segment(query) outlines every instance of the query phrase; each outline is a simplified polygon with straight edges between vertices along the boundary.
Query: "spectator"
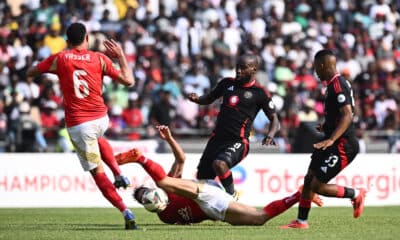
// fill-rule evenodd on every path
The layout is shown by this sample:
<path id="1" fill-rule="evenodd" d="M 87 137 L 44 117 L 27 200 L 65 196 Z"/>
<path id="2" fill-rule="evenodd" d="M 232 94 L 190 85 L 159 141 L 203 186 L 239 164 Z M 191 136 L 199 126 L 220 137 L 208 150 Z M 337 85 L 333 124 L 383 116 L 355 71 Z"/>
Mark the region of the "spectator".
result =
<path id="1" fill-rule="evenodd" d="M 317 122 L 318 120 L 318 116 L 314 109 L 315 107 L 315 101 L 312 99 L 307 99 L 304 104 L 303 109 L 299 111 L 298 118 L 300 122 Z"/>
<path id="2" fill-rule="evenodd" d="M 55 113 L 55 112 L 57 108 L 57 104 L 53 101 L 49 101 L 45 102 L 42 108 L 40 116 L 41 121 L 43 129 L 43 134 L 46 139 L 56 140 L 58 131 L 59 131 L 60 122 Z"/>
<path id="3" fill-rule="evenodd" d="M 4 152 L 6 151 L 7 141 L 7 116 L 4 111 L 4 104 L 3 100 L 0 99 L 0 152 Z"/>
<path id="4" fill-rule="evenodd" d="M 169 91 L 162 89 L 161 88 L 158 92 L 159 101 L 153 104 L 151 107 L 149 115 L 149 123 L 153 126 L 162 125 L 171 126 L 171 124 L 176 114 L 176 112 L 175 107 L 171 105 L 170 101 L 170 97 L 171 95 Z"/>
<path id="5" fill-rule="evenodd" d="M 22 102 L 19 107 L 20 116 L 17 123 L 16 140 L 16 152 L 38 152 L 47 151 L 47 144 L 41 132 L 40 126 L 36 122 L 30 115 L 30 107 L 28 102 Z"/>
<path id="6" fill-rule="evenodd" d="M 60 36 L 61 26 L 62 28 L 61 24 L 56 22 L 57 23 L 53 23 L 50 28 L 50 33 L 45 36 L 44 39 L 44 45 L 48 47 L 49 47 L 51 54 L 54 54 L 59 52 L 63 50 L 67 47 L 67 44 L 64 38 Z M 43 0 L 45 1 L 47 0 Z"/>
<path id="7" fill-rule="evenodd" d="M 132 91 L 129 95 L 128 108 L 123 109 L 122 116 L 122 118 L 127 127 L 130 128 L 129 131 L 128 138 L 134 140 L 141 138 L 140 134 L 137 130 L 137 128 L 140 128 L 143 124 L 143 116 L 141 110 L 141 102 L 140 104 L 141 99 L 139 99 L 138 93 Z"/>

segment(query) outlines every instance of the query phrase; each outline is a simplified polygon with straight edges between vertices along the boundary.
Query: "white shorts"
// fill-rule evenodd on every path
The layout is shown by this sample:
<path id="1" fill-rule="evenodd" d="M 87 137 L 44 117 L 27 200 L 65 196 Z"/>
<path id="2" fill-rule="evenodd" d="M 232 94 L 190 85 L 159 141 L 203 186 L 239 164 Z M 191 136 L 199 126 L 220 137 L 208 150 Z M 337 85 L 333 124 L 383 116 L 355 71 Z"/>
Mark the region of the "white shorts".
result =
<path id="1" fill-rule="evenodd" d="M 194 200 L 207 215 L 211 218 L 215 220 L 219 220 L 224 221 L 225 219 L 225 215 L 229 205 L 233 200 L 232 196 L 227 193 L 221 188 L 216 186 L 217 183 L 213 180 L 208 180 L 204 181 L 197 181 L 199 192 L 198 197 Z"/>
<path id="2" fill-rule="evenodd" d="M 101 164 L 101 156 L 99 147 L 98 142 L 98 138 L 102 137 L 107 129 L 109 124 L 109 119 L 107 115 L 103 117 L 95 120 L 90 121 L 68 128 L 67 129 L 72 142 L 79 158 L 82 166 L 85 171 L 89 171 L 95 168 Z"/>

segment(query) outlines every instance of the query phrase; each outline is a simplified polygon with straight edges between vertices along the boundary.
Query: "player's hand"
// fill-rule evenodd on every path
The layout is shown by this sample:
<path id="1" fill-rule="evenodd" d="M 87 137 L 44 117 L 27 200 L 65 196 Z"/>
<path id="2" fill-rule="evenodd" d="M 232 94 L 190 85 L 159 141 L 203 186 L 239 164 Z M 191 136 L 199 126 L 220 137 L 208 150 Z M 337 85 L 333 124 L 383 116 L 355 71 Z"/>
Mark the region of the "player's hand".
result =
<path id="1" fill-rule="evenodd" d="M 267 135 L 262 141 L 262 145 L 271 145 L 276 146 L 276 143 L 272 137 Z"/>
<path id="2" fill-rule="evenodd" d="M 164 125 L 159 125 L 155 127 L 159 132 L 160 137 L 165 140 L 169 139 L 173 138 L 172 137 L 169 127 Z"/>
<path id="3" fill-rule="evenodd" d="M 105 54 L 110 57 L 113 58 L 118 58 L 122 56 L 124 56 L 123 50 L 121 47 L 115 40 L 111 39 L 109 40 L 105 40 L 103 43 L 106 49 Z"/>
<path id="4" fill-rule="evenodd" d="M 326 149 L 334 144 L 334 141 L 330 139 L 325 139 L 327 140 L 324 140 L 320 142 L 313 144 L 313 147 L 317 149 L 319 149 L 326 150 Z"/>
<path id="5" fill-rule="evenodd" d="M 316 125 L 316 129 L 318 132 L 322 132 L 323 130 L 322 124 L 320 123 Z"/>
<path id="6" fill-rule="evenodd" d="M 198 103 L 199 97 L 196 93 L 189 93 L 188 95 L 187 93 L 187 98 L 191 101 L 197 103 Z"/>

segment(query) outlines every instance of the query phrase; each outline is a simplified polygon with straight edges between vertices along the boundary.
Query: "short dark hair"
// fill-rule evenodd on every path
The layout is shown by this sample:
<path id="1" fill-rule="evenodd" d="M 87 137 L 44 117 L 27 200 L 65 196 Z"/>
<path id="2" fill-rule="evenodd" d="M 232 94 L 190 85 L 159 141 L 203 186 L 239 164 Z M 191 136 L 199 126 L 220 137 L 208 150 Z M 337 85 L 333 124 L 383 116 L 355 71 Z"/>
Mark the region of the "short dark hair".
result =
<path id="1" fill-rule="evenodd" d="M 323 49 L 319 51 L 315 54 L 314 60 L 321 60 L 331 56 L 335 57 L 334 53 L 330 50 L 328 49 Z"/>
<path id="2" fill-rule="evenodd" d="M 72 23 L 67 29 L 66 33 L 67 35 L 67 39 L 70 44 L 74 46 L 81 44 L 84 40 L 86 35 L 86 29 L 84 25 L 82 23 L 76 22 L 77 23 Z"/>
<path id="3" fill-rule="evenodd" d="M 145 191 L 149 189 L 149 188 L 142 186 L 139 187 L 134 190 L 133 196 L 136 201 L 140 203 L 143 203 L 140 201 L 142 201 L 139 195 L 140 191 L 144 190 Z"/>

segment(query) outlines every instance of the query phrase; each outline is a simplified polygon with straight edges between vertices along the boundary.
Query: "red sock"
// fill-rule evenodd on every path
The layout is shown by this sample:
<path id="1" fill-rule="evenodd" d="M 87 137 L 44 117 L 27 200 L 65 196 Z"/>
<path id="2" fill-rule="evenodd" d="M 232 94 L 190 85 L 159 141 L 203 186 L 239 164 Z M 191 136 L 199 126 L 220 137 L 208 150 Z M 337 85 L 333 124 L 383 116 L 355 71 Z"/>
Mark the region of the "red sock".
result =
<path id="1" fill-rule="evenodd" d="M 104 173 L 98 173 L 93 176 L 96 184 L 106 199 L 122 212 L 127 208 L 122 199 L 117 192 L 114 186 L 108 178 L 106 174 Z"/>
<path id="2" fill-rule="evenodd" d="M 148 158 L 141 156 L 138 160 L 138 161 L 155 182 L 157 182 L 163 179 L 167 176 L 163 168 L 157 163 Z"/>
<path id="3" fill-rule="evenodd" d="M 301 194 L 300 192 L 296 192 L 296 193 L 282 199 L 274 201 L 265 206 L 263 210 L 268 216 L 268 217 L 272 218 L 282 213 L 288 209 L 300 200 Z"/>
<path id="4" fill-rule="evenodd" d="M 302 197 L 299 201 L 299 206 L 302 207 L 307 208 L 311 208 L 311 203 L 312 201 L 308 199 L 302 199 Z"/>
<path id="5" fill-rule="evenodd" d="M 116 176 L 121 175 L 121 171 L 117 162 L 114 157 L 113 151 L 112 148 L 107 140 L 103 137 L 102 137 L 98 139 L 98 141 L 99 147 L 102 159 L 111 170 L 115 177 Z"/>
<path id="6" fill-rule="evenodd" d="M 336 197 L 341 198 L 343 198 L 345 194 L 345 188 L 342 186 L 337 186 L 337 192 Z"/>

